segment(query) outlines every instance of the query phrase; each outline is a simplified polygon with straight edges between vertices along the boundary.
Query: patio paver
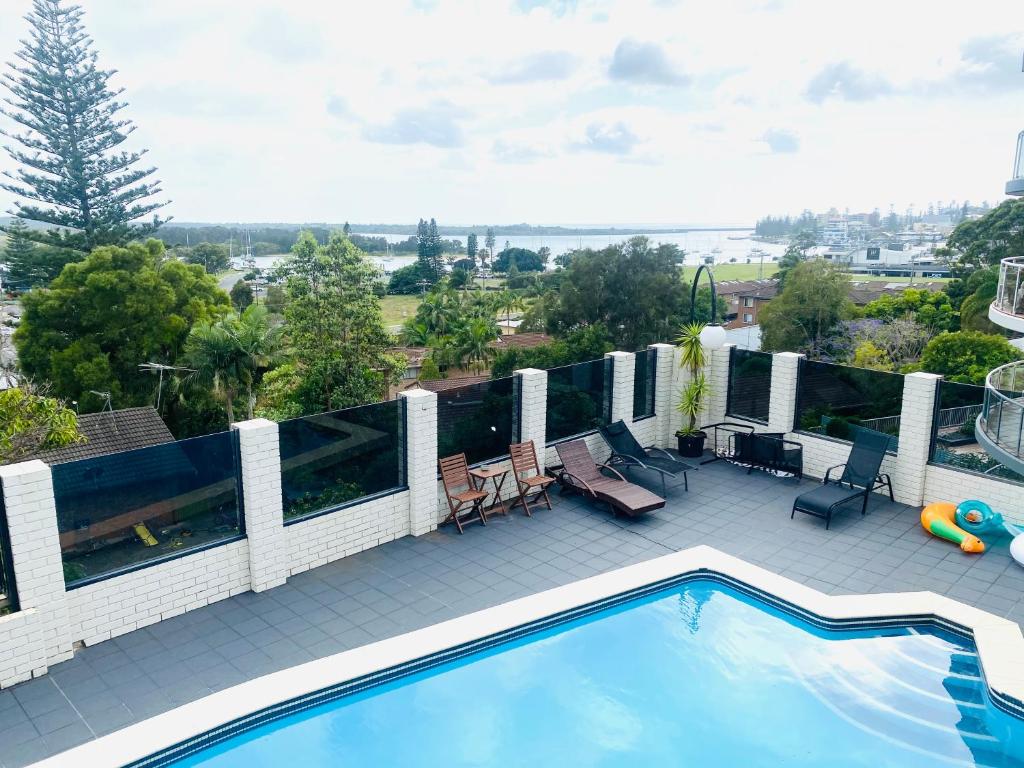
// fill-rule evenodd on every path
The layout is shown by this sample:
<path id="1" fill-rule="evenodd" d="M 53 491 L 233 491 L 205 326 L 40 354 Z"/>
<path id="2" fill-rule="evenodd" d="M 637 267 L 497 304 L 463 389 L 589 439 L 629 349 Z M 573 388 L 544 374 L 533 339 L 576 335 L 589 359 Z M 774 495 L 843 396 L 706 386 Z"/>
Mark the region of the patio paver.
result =
<path id="1" fill-rule="evenodd" d="M 462 537 L 449 528 L 418 538 L 407 537 L 290 578 L 286 585 L 258 594 L 249 592 L 82 650 L 43 677 L 0 692 L 0 767 L 16 768 L 239 682 L 622 566 L 699 544 L 709 545 L 831 594 L 932 589 L 1018 622 L 1024 621 L 1024 570 L 1009 558 L 1007 537 L 997 541 L 984 556 L 965 555 L 956 546 L 928 535 L 920 526 L 918 510 L 874 496 L 865 519 L 856 512 L 840 514 L 827 532 L 820 520 L 804 515 L 788 519 L 794 495 L 814 485 L 744 471 L 721 462 L 704 466 L 691 477 L 690 492 L 670 488 L 667 508 L 641 519 L 618 519 L 577 497 L 553 495 L 554 511 L 540 510 L 530 519 L 519 514 L 492 517 L 487 526 L 471 526 Z"/>

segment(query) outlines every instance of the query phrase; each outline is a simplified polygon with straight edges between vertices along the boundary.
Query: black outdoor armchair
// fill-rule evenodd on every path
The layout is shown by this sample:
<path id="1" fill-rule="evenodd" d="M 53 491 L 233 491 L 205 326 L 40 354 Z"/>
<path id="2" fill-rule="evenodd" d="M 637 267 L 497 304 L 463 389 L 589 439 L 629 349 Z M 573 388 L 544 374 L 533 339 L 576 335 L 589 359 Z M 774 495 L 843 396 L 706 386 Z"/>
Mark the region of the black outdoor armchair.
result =
<path id="1" fill-rule="evenodd" d="M 803 446 L 799 442 L 785 439 L 784 432 L 754 432 L 754 426 L 732 422 L 722 422 L 700 427 L 704 431 L 711 434 L 711 450 L 715 457 L 702 463 L 724 460 L 747 468 L 749 473 L 756 469 L 761 469 L 777 475 L 789 475 L 801 480 L 803 473 Z"/>
<path id="2" fill-rule="evenodd" d="M 890 475 L 878 473 L 890 440 L 887 434 L 865 431 L 858 431 L 847 462 L 828 468 L 821 485 L 795 498 L 791 514 L 791 520 L 797 511 L 825 519 L 827 531 L 830 525 L 832 515 L 838 508 L 852 501 L 861 500 L 861 515 L 866 514 L 869 493 L 879 488 L 887 488 L 890 500 L 894 500 Z M 843 471 L 838 480 L 832 479 L 832 473 L 842 467 Z"/>
<path id="3" fill-rule="evenodd" d="M 655 447 L 645 448 L 639 443 L 624 421 L 620 420 L 606 426 L 598 427 L 601 434 L 610 447 L 612 452 L 607 464 L 614 466 L 621 466 L 627 469 L 637 468 L 657 473 L 661 476 L 663 495 L 665 494 L 667 477 L 675 478 L 682 475 L 685 490 L 688 490 L 687 472 L 697 468 L 677 459 L 666 451 Z"/>

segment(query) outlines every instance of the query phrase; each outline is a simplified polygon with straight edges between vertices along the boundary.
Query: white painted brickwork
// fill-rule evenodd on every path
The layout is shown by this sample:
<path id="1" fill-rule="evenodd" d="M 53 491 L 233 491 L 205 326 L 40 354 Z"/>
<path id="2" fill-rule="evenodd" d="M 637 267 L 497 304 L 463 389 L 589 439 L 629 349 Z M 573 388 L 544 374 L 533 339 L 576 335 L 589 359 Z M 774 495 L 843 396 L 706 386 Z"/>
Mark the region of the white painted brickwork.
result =
<path id="1" fill-rule="evenodd" d="M 898 501 L 915 506 L 922 503 L 925 484 L 926 467 L 929 459 L 936 397 L 941 376 L 929 373 L 917 372 L 905 376 L 900 420 L 898 453 L 894 475 L 899 478 L 899 486 L 894 481 L 894 493 Z"/>
<path id="2" fill-rule="evenodd" d="M 675 355 L 675 348 L 668 344 L 655 344 L 647 347 L 656 353 L 655 388 L 654 406 L 655 410 L 655 422 L 653 444 L 662 448 L 669 448 L 674 442 L 672 437 L 674 430 L 672 425 L 675 412 L 673 398 L 673 383 L 676 370 Z"/>
<path id="3" fill-rule="evenodd" d="M 281 476 L 278 428 L 276 423 L 266 419 L 256 419 L 232 425 L 239 435 L 246 532 L 249 543 L 251 589 L 257 593 L 285 583 L 288 573 L 288 552 L 283 525 Z"/>
<path id="4" fill-rule="evenodd" d="M 698 426 L 719 423 L 726 420 L 726 415 L 728 396 L 729 372 L 731 352 L 736 345 L 730 343 L 717 350 L 710 350 L 705 347 L 705 356 L 706 360 L 705 375 L 708 386 L 709 394 Z"/>
<path id="5" fill-rule="evenodd" d="M 357 504 L 286 526 L 284 530 L 286 536 L 289 568 L 288 575 L 300 573 L 410 534 L 410 492 L 400 491 L 361 504 Z"/>
<path id="6" fill-rule="evenodd" d="M 652 446 L 656 444 L 656 435 L 657 419 L 653 417 L 648 417 L 633 422 L 629 427 L 638 441 L 642 446 L 647 447 Z"/>
<path id="7" fill-rule="evenodd" d="M 940 501 L 959 503 L 970 498 L 984 501 L 1003 515 L 1005 519 L 1020 526 L 1024 526 L 1024 488 L 1019 485 L 1001 481 L 975 473 L 964 472 L 947 467 L 929 464 L 925 469 L 925 479 L 922 504 Z"/>
<path id="8" fill-rule="evenodd" d="M 409 488 L 406 531 L 417 537 L 437 528 L 437 478 L 438 466 L 437 443 L 437 394 L 424 390 L 412 390 L 400 394 L 405 406 L 406 420 L 406 480 Z"/>
<path id="9" fill-rule="evenodd" d="M 68 607 L 64 588 L 63 571 L 51 474 L 48 466 L 40 461 L 35 460 L 17 464 L 0 467 L 0 481 L 2 481 L 16 588 L 21 609 L 36 609 L 34 627 L 25 629 L 18 637 L 33 637 L 39 630 L 44 656 L 33 666 L 39 669 L 71 657 L 73 639 L 68 632 Z M 12 648 L 13 655 L 21 657 L 23 653 Z"/>
<path id="10" fill-rule="evenodd" d="M 801 354 L 785 352 L 774 354 L 772 362 L 770 401 L 769 406 L 768 431 L 785 433 L 792 431 L 795 421 L 798 377 L 800 361 L 805 357 Z"/>
<path id="11" fill-rule="evenodd" d="M 48 670 L 44 640 L 44 630 L 45 622 L 37 609 L 29 608 L 0 618 L 0 679 L 0 689 L 43 674 Z"/>
<path id="12" fill-rule="evenodd" d="M 250 543 L 245 539 L 188 555 L 69 591 L 67 595 L 70 618 L 69 634 L 72 640 L 91 645 L 246 591 L 250 590 Z"/>
<path id="13" fill-rule="evenodd" d="M 513 372 L 519 384 L 520 400 L 519 413 L 520 417 L 519 442 L 534 441 L 542 473 L 546 464 L 544 447 L 546 442 L 547 371 L 529 368 Z"/>
<path id="14" fill-rule="evenodd" d="M 633 412 L 633 400 L 635 369 L 635 354 L 615 351 L 606 354 L 604 358 L 612 360 L 612 378 L 611 423 L 622 419 L 627 425 L 632 422 Z"/>

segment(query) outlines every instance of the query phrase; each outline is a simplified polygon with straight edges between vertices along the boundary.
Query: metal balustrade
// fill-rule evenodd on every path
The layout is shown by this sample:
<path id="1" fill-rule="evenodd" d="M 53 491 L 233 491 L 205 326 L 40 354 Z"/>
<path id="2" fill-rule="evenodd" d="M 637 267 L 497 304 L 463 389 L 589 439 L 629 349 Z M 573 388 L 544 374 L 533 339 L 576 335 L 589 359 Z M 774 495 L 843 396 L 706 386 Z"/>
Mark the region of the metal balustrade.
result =
<path id="1" fill-rule="evenodd" d="M 1017 472 L 1024 471 L 1024 400 L 1019 387 L 1024 386 L 1024 360 L 1002 366 L 990 372 L 986 380 L 985 396 L 982 411 L 976 423 L 978 435 L 987 452 L 1002 463 Z"/>
<path id="2" fill-rule="evenodd" d="M 1024 257 L 1013 257 L 1001 260 L 999 280 L 995 299 L 992 303 L 993 307 L 999 311 L 1006 314 L 1024 317 Z"/>

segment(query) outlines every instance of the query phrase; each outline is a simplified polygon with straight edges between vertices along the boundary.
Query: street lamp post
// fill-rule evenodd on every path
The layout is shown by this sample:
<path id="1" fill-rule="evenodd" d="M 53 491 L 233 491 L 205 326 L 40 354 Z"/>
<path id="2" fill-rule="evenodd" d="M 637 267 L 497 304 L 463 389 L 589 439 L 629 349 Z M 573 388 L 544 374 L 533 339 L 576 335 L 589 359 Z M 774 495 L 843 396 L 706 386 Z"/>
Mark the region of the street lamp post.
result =
<path id="1" fill-rule="evenodd" d="M 719 349 L 723 347 L 727 340 L 727 336 L 724 328 L 715 322 L 717 307 L 716 285 L 709 265 L 701 264 L 698 268 L 691 287 L 691 299 L 689 320 L 691 324 L 696 322 L 696 309 L 697 287 L 701 273 L 706 272 L 709 281 L 711 297 L 711 315 L 710 322 L 704 326 L 700 334 L 701 342 L 704 347 L 711 350 Z"/>

